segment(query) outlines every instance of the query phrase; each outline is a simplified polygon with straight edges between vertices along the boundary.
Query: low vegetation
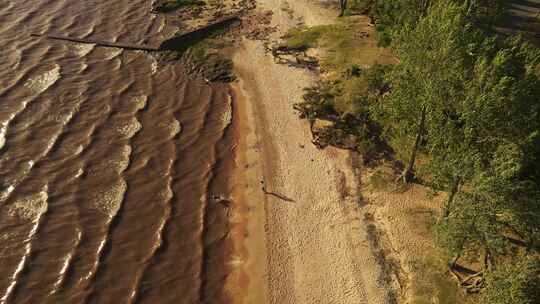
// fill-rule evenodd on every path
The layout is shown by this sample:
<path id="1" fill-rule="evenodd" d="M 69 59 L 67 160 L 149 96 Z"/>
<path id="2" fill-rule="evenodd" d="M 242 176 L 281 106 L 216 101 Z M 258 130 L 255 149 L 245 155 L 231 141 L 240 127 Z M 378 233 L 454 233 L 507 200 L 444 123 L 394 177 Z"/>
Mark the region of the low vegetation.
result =
<path id="1" fill-rule="evenodd" d="M 233 72 L 233 63 L 231 59 L 221 54 L 214 46 L 210 46 L 207 44 L 199 44 L 189 49 L 181 55 L 181 59 L 183 62 L 186 70 L 188 74 L 203 78 L 206 82 L 222 82 L 226 83 L 234 81 L 236 77 Z"/>
<path id="2" fill-rule="evenodd" d="M 367 60 L 370 50 L 379 55 L 380 51 L 359 38 L 363 33 L 353 23 L 354 17 L 345 18 L 337 25 L 292 30 L 286 38 L 286 47 L 304 51 L 314 46 L 322 47 L 325 54 L 321 60 L 323 79 L 317 87 L 308 89 L 303 102 L 296 105 L 296 109 L 311 122 L 315 141 L 319 146 L 334 145 L 360 151 L 367 162 L 383 158 L 395 160 L 403 183 L 419 182 L 429 186 L 435 191 L 447 193 L 444 208 L 436 221 L 438 242 L 451 258 L 449 264 L 461 288 L 469 293 L 478 293 L 483 304 L 499 303 L 528 304 L 539 303 L 540 266 L 538 253 L 540 239 L 540 50 L 521 36 L 503 38 L 493 35 L 491 29 L 503 12 L 502 2 L 494 0 L 474 1 L 420 1 L 414 0 L 374 1 L 353 1 L 346 13 L 353 14 L 355 9 L 370 13 L 376 25 L 379 44 L 388 45 L 399 62 Z"/>
<path id="3" fill-rule="evenodd" d="M 207 82 L 219 82 L 226 83 L 234 81 L 236 77 L 233 72 L 233 62 L 228 56 L 224 54 L 224 50 L 231 47 L 233 39 L 231 34 L 228 30 L 234 23 L 235 19 L 231 19 L 223 22 L 208 25 L 201 30 L 188 36 L 174 37 L 162 43 L 161 48 L 168 51 L 161 51 L 160 58 L 165 61 L 181 61 L 184 69 L 189 76 L 205 80 Z"/>

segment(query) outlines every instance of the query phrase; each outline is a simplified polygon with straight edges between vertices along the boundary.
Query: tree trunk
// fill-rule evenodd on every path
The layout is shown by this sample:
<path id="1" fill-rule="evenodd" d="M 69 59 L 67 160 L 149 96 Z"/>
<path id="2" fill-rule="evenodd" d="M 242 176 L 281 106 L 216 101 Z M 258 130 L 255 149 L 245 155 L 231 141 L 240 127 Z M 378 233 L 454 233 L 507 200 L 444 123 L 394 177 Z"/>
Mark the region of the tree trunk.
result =
<path id="1" fill-rule="evenodd" d="M 426 16 L 429 8 L 430 6 L 430 0 L 423 0 L 421 6 L 422 6 L 421 8 L 422 12 L 421 10 L 423 16 Z"/>
<path id="2" fill-rule="evenodd" d="M 460 176 L 459 178 L 458 176 L 454 181 L 451 188 L 449 193 L 449 197 L 444 207 L 443 216 L 444 218 L 448 218 L 448 217 L 450 213 L 450 206 L 452 205 L 454 198 L 457 193 L 458 192 L 461 180 Z"/>
<path id="3" fill-rule="evenodd" d="M 347 0 L 339 0 L 340 8 L 340 13 L 339 17 L 342 17 L 344 15 L 345 11 L 347 8 Z"/>
<path id="4" fill-rule="evenodd" d="M 425 126 L 426 114 L 427 110 L 425 106 L 422 109 L 421 119 L 416 136 L 415 144 L 414 144 L 410 159 L 408 164 L 400 177 L 405 183 L 409 183 L 413 177 L 413 172 L 416 156 L 422 140 L 423 135 L 425 131 Z"/>

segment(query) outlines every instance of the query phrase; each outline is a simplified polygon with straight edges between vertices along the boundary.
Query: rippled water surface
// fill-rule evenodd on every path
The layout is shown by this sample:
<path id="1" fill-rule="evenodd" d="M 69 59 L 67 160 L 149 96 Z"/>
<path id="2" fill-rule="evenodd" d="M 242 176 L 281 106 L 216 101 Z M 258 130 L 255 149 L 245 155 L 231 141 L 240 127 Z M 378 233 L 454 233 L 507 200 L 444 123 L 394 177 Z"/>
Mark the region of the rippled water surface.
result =
<path id="1" fill-rule="evenodd" d="M 148 53 L 55 41 L 32 37 L 31 33 L 51 33 L 154 46 L 173 35 L 176 29 L 162 17 L 150 14 L 151 0 L 29 0 L 25 1 L 0 1 L 0 158 L 0 303 L 223 303 L 221 288 L 227 271 L 222 267 L 226 253 L 226 210 L 212 198 L 227 196 L 227 182 L 233 141 L 227 127 L 230 123 L 230 101 L 228 87 L 186 79 L 180 64 L 160 64 Z"/>

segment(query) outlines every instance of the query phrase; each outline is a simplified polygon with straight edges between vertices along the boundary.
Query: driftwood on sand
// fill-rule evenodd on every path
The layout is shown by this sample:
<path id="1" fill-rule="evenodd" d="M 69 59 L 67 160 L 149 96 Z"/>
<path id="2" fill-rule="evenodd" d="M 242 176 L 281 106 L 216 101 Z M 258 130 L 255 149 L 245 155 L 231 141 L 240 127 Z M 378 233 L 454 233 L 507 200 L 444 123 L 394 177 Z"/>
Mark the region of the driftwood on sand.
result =
<path id="1" fill-rule="evenodd" d="M 263 185 L 262 190 L 265 194 L 270 195 L 287 202 L 295 202 L 294 200 L 285 196 L 281 194 L 269 191 L 268 191 Z"/>

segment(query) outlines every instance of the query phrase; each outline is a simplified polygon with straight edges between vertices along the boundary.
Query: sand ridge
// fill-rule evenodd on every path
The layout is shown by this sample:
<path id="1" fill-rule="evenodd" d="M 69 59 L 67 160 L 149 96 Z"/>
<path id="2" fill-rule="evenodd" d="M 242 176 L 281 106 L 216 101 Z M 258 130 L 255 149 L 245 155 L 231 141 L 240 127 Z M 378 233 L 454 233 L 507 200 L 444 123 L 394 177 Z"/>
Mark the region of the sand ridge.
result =
<path id="1" fill-rule="evenodd" d="M 266 52 L 263 42 L 244 39 L 233 57 L 240 81 L 235 87 L 245 98 L 245 111 L 249 128 L 246 145 L 246 187 L 254 196 L 249 195 L 249 207 L 252 213 L 246 247 L 250 253 L 246 265 L 250 277 L 248 303 L 391 303 L 392 290 L 382 278 L 381 268 L 374 253 L 370 248 L 367 228 L 364 220 L 365 212 L 359 203 L 358 182 L 351 165 L 350 152 L 333 148 L 319 150 L 313 145 L 308 123 L 299 119 L 293 108 L 293 104 L 301 100 L 303 89 L 316 81 L 316 76 L 309 71 L 276 64 L 271 55 Z M 321 5 L 329 1 L 286 0 L 257 0 L 257 7 L 262 10 L 273 10 L 272 24 L 278 28 L 273 38 L 279 37 L 289 28 L 303 21 L 308 25 L 327 24 L 334 21 L 338 13 Z M 269 191 L 279 195 L 268 195 Z"/>

